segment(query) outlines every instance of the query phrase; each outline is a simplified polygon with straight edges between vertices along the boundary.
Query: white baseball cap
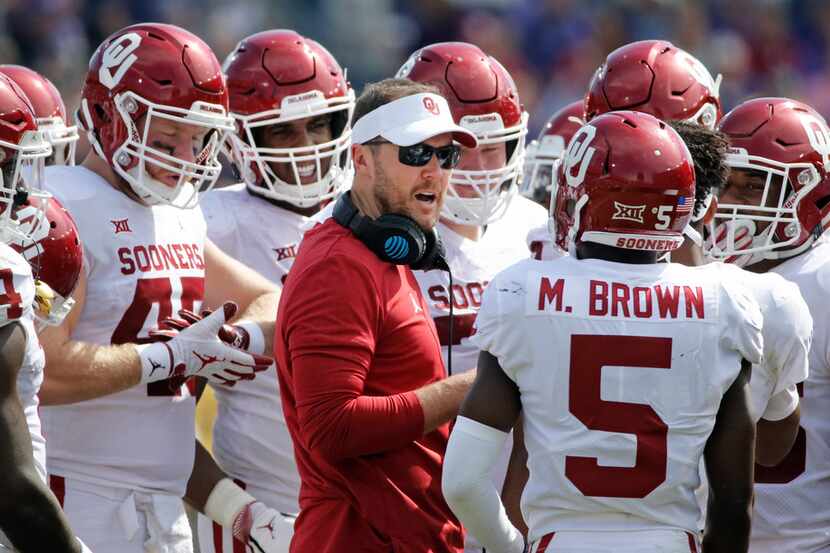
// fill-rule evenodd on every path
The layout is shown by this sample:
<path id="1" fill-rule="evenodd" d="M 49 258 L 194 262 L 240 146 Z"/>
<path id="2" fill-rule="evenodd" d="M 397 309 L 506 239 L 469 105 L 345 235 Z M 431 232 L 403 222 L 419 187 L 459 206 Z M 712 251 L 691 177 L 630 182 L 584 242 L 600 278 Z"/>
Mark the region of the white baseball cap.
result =
<path id="1" fill-rule="evenodd" d="M 399 146 L 409 146 L 423 142 L 435 136 L 446 133 L 452 133 L 454 140 L 469 148 L 476 148 L 478 143 L 476 135 L 455 123 L 446 99 L 434 93 L 420 93 L 399 98 L 368 113 L 355 123 L 352 130 L 352 143 L 363 144 L 379 136 L 390 142 Z"/>

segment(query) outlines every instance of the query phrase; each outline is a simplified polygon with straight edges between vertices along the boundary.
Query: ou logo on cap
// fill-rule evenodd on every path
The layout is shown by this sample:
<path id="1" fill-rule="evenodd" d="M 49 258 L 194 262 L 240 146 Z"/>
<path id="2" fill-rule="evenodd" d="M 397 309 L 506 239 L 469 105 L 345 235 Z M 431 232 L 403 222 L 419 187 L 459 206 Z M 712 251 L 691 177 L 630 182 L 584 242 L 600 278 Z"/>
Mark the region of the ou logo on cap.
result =
<path id="1" fill-rule="evenodd" d="M 423 103 L 426 110 L 436 116 L 440 114 L 440 108 L 431 97 L 423 97 Z"/>

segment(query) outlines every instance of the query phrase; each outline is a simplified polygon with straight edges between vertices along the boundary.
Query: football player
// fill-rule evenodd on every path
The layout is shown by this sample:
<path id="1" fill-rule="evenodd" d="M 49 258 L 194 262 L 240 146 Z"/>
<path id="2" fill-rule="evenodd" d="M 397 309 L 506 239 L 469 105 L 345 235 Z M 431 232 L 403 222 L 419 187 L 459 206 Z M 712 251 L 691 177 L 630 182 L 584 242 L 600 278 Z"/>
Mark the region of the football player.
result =
<path id="1" fill-rule="evenodd" d="M 44 358 L 35 330 L 35 317 L 47 314 L 48 289 L 34 280 L 31 266 L 22 255 L 10 247 L 9 243 L 22 243 L 36 248 L 49 239 L 41 233 L 49 231 L 49 224 L 42 225 L 46 196 L 33 188 L 41 184 L 35 178 L 25 183 L 20 173 L 27 168 L 36 176 L 43 175 L 40 170 L 52 149 L 38 128 L 33 110 L 21 89 L 4 75 L 0 75 L 0 148 L 3 156 L 0 165 L 0 276 L 3 291 L 0 295 L 0 472 L 0 546 L 11 547 L 23 553 L 50 551 L 72 553 L 86 550 L 75 537 L 57 502 L 46 484 L 45 445 L 38 413 L 38 391 L 43 378 Z M 39 268 L 51 273 L 63 259 L 50 254 L 31 256 Z M 70 241 L 59 254 L 69 259 L 80 247 Z M 66 220 L 53 214 L 52 221 L 60 226 Z M 25 202 L 31 209 L 21 208 Z"/>
<path id="2" fill-rule="evenodd" d="M 354 93 L 337 61 L 318 43 L 289 30 L 268 30 L 243 39 L 223 64 L 230 96 L 230 109 L 237 126 L 237 136 L 232 137 L 232 162 L 244 182 L 205 194 L 201 202 L 210 239 L 226 253 L 252 267 L 280 286 L 287 276 L 310 216 L 350 184 L 350 121 L 354 105 Z M 298 500 L 300 482 L 290 438 L 282 410 L 275 369 L 272 365 L 267 372 L 251 382 L 241 382 L 232 388 L 213 386 L 218 402 L 218 413 L 213 429 L 213 452 L 221 468 L 256 498 L 293 519 L 299 511 Z M 235 552 L 231 529 L 223 529 L 206 517 L 199 516 L 199 544 L 202 552 Z M 290 524 L 285 532 L 290 539 Z"/>
<path id="3" fill-rule="evenodd" d="M 721 115 L 718 93 L 720 78 L 714 79 L 702 63 L 690 54 L 665 41 L 650 40 L 631 43 L 612 52 L 593 77 L 585 101 L 585 112 L 588 120 L 602 113 L 619 109 L 630 109 L 651 114 L 665 121 L 678 122 L 677 128 L 689 147 L 699 173 L 690 225 L 683 231 L 687 236 L 683 246 L 673 253 L 673 261 L 691 265 L 703 264 L 701 242 L 703 217 L 714 212 L 712 200 L 725 175 L 718 167 L 721 163 L 721 153 L 712 151 L 709 141 L 722 140 L 705 131 L 714 127 Z M 719 266 L 725 273 L 748 287 L 761 308 L 765 323 L 763 330 L 765 347 L 764 363 L 754 368 L 751 383 L 753 418 L 759 423 L 756 454 L 759 462 L 766 465 L 778 463 L 792 445 L 800 416 L 795 384 L 807 377 L 807 361 L 812 323 L 803 299 L 795 288 L 784 284 L 783 279 L 772 277 L 756 277 L 730 267 Z M 567 221 L 566 209 L 557 209 L 557 215 Z M 568 224 L 559 224 L 566 233 Z M 558 233 L 559 241 L 566 235 Z"/>
<path id="4" fill-rule="evenodd" d="M 739 281 L 758 303 L 764 318 L 764 361 L 753 367 L 753 377 L 750 382 L 752 416 L 757 425 L 756 460 L 761 466 L 771 466 L 779 463 L 792 447 L 798 430 L 800 415 L 796 384 L 804 380 L 808 371 L 807 354 L 810 347 L 812 320 L 807 306 L 796 287 L 776 275 L 759 275 L 740 270 L 737 266 L 725 264 L 710 265 L 722 271 L 724 277 Z M 720 133 L 695 123 L 676 121 L 671 123 L 688 147 L 694 161 L 696 177 L 695 200 L 689 225 L 683 230 L 686 237 L 683 245 L 671 254 L 672 261 L 692 266 L 705 264 L 701 237 L 704 231 L 704 221 L 711 220 L 717 204 L 713 198 L 726 181 L 728 170 L 725 161 L 728 140 Z M 512 501 L 505 499 L 512 520 L 521 528 L 522 520 L 517 507 L 517 495 L 528 478 L 520 472 L 527 454 L 516 447 L 510 473 L 511 486 L 504 486 Z M 572 224 L 564 201 L 554 207 L 555 229 L 560 240 L 564 240 Z M 705 504 L 706 489 L 700 489 L 701 494 Z"/>
<path id="5" fill-rule="evenodd" d="M 452 278 L 444 271 L 415 271 L 438 332 L 445 363 L 452 374 L 475 369 L 479 349 L 469 341 L 484 289 L 498 272 L 519 260 L 529 257 L 527 238 L 529 230 L 546 222 L 545 209 L 517 193 L 522 170 L 528 113 L 523 110 L 513 79 L 499 62 L 472 44 L 453 42 L 433 44 L 414 52 L 398 72 L 398 76 L 437 86 L 443 96 L 447 99 L 455 121 L 478 136 L 478 148 L 463 148 L 459 164 L 452 172 L 438 227 L 444 245 Z M 474 535 L 467 535 L 465 551 L 481 551 Z M 493 476 L 500 486 L 506 469 L 505 464 L 495 470 Z M 448 358 L 451 343 L 452 359 Z"/>
<path id="6" fill-rule="evenodd" d="M 574 113 L 588 121 L 600 114 L 617 110 L 631 110 L 647 113 L 665 121 L 688 121 L 713 129 L 721 113 L 719 95 L 720 75 L 715 79 L 698 59 L 669 42 L 660 40 L 644 40 L 625 45 L 611 52 L 592 77 L 581 113 L 572 105 L 562 109 L 573 109 Z M 531 232 L 528 238 L 537 259 L 556 259 L 564 250 L 567 230 L 560 234 L 550 243 L 550 233 L 540 227 Z M 572 128 L 559 118 L 563 131 Z M 555 114 L 551 122 L 557 121 Z"/>
<path id="7" fill-rule="evenodd" d="M 611 52 L 593 76 L 585 99 L 584 112 L 587 121 L 603 113 L 620 110 L 632 110 L 648 113 L 664 121 L 685 121 L 702 125 L 708 128 L 714 128 L 721 114 L 719 91 L 721 76 L 713 79 L 709 71 L 696 57 L 666 41 L 660 40 L 644 40 L 627 44 Z"/>
<path id="8" fill-rule="evenodd" d="M 273 284 L 223 253 L 206 238 L 205 222 L 197 203 L 200 188 L 211 186 L 221 171 L 217 156 L 233 123 L 228 113 L 228 96 L 219 62 L 206 43 L 182 28 L 161 24 L 137 24 L 108 36 L 92 56 L 84 85 L 78 119 L 93 148 L 80 166 L 51 166 L 46 169 L 47 185 L 75 218 L 84 244 L 84 268 L 74 298 L 78 304 L 62 324 L 45 330 L 41 336 L 49 368 L 41 392 L 45 430 L 49 438 L 47 464 L 51 484 L 76 532 L 95 550 L 124 552 L 165 551 L 187 552 L 192 550 L 192 536 L 181 500 L 192 471 L 211 473 L 216 467 L 203 449 L 195 456 L 193 374 L 228 385 L 266 369 L 272 361 L 257 354 L 269 350 L 278 293 Z M 229 479 L 212 486 L 188 488 L 188 501 L 225 526 L 236 526 L 239 535 L 248 542 L 253 521 L 262 527 L 279 514 L 265 508 Z M 217 309 L 210 316 L 171 337 L 152 334 L 159 322 L 183 309 L 197 310 L 203 305 Z M 244 311 L 236 333 L 246 332 L 255 354 L 231 347 L 220 340 L 219 331 L 235 314 L 235 306 L 231 299 Z"/>
<path id="9" fill-rule="evenodd" d="M 539 138 L 529 144 L 525 166 L 525 176 L 522 189 L 522 194 L 534 200 L 546 209 L 550 207 L 552 180 L 555 164 L 561 157 L 571 138 L 584 123 L 584 100 L 578 100 L 565 106 L 552 115 L 541 132 Z M 528 234 L 527 241 L 533 258 L 539 260 L 549 260 L 560 256 L 563 252 L 551 242 L 550 233 L 547 223 L 531 229 Z"/>
<path id="10" fill-rule="evenodd" d="M 830 406 L 830 318 L 825 305 L 830 289 L 830 244 L 821 237 L 830 225 L 830 132 L 824 118 L 808 105 L 785 98 L 759 98 L 742 103 L 724 117 L 717 128 L 729 138 L 732 148 L 726 158 L 731 170 L 728 182 L 719 195 L 712 242 L 708 243 L 708 254 L 758 273 L 773 272 L 796 284 L 810 309 L 814 323 L 813 340 L 809 353 L 809 377 L 798 389 L 801 400 L 801 420 L 794 446 L 785 459 L 775 467 L 756 471 L 756 498 L 753 522 L 751 552 L 756 553 L 778 552 L 811 553 L 830 550 L 830 511 L 825 507 L 830 491 L 830 429 L 827 416 Z"/>
<path id="11" fill-rule="evenodd" d="M 0 73 L 4 74 L 11 79 L 23 90 L 33 107 L 39 130 L 45 133 L 47 139 L 52 146 L 53 152 L 46 162 L 47 165 L 55 164 L 74 165 L 76 148 L 79 137 L 77 126 L 68 124 L 67 112 L 64 103 L 58 90 L 50 80 L 29 68 L 17 65 L 0 65 Z"/>
<path id="12" fill-rule="evenodd" d="M 741 283 L 758 303 L 763 316 L 764 358 L 761 364 L 753 366 L 753 377 L 750 383 L 752 415 L 757 424 L 756 435 L 756 463 L 765 466 L 773 466 L 780 462 L 793 446 L 799 429 L 800 413 L 797 385 L 806 379 L 808 374 L 808 361 L 813 325 L 809 309 L 796 285 L 773 273 L 759 274 L 742 270 L 733 264 L 715 263 L 707 265 L 721 270 L 726 278 L 731 278 Z M 674 121 L 671 126 L 680 134 L 691 153 L 695 164 L 696 184 L 696 198 L 689 225 L 684 231 L 686 237 L 683 245 L 672 253 L 672 261 L 690 266 L 705 265 L 702 237 L 706 220 L 711 222 L 718 202 L 712 198 L 725 186 L 729 171 L 726 161 L 729 142 L 724 134 L 696 124 Z"/>
<path id="13" fill-rule="evenodd" d="M 522 552 L 523 538 L 509 523 L 498 495 L 486 477 L 521 409 L 531 475 L 521 501 L 528 520 L 530 551 L 586 549 L 595 552 L 699 552 L 697 530 L 699 508 L 693 492 L 699 483 L 698 462 L 704 456 L 712 489 L 702 550 L 709 552 L 747 552 L 752 492 L 754 430 L 747 397 L 749 362 L 759 362 L 762 354 L 761 315 L 756 303 L 730 280 L 722 281 L 719 272 L 658 262 L 658 255 L 681 245 L 695 191 L 692 159 L 681 139 L 668 125 L 647 114 L 624 111 L 599 116 L 575 134 L 557 171 L 573 201 L 575 223 L 571 231 L 575 254 L 545 263 L 526 259 L 498 275 L 485 294 L 473 340 L 482 349 L 477 378 L 453 431 L 445 460 L 443 486 L 448 501 L 467 528 L 493 550 Z"/>
<path id="14" fill-rule="evenodd" d="M 570 103 L 556 111 L 548 120 L 536 140 L 532 141 L 527 147 L 524 171 L 524 178 L 520 191 L 523 195 L 539 203 L 546 210 L 550 204 L 551 186 L 554 162 L 561 158 L 571 138 L 584 123 L 584 101 L 580 99 Z"/>

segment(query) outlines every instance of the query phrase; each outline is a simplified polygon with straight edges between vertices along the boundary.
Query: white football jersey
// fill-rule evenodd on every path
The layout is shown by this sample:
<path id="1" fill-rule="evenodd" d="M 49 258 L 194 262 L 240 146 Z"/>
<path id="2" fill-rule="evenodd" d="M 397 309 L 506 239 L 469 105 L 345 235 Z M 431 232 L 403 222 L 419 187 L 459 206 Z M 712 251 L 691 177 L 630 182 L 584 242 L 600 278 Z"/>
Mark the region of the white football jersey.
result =
<path id="1" fill-rule="evenodd" d="M 533 259 L 547 261 L 559 258 L 568 254 L 556 245 L 550 232 L 546 217 L 545 222 L 541 225 L 534 226 L 528 231 L 526 239 L 529 250 Z"/>
<path id="2" fill-rule="evenodd" d="M 753 366 L 750 384 L 751 408 L 753 418 L 756 422 L 764 416 L 770 398 L 805 380 L 808 375 L 808 355 L 811 343 L 813 324 L 809 309 L 797 286 L 775 273 L 759 274 L 744 270 L 734 264 L 712 263 L 704 266 L 707 272 L 711 268 L 722 271 L 725 278 L 731 278 L 735 284 L 743 287 L 757 301 L 763 317 L 764 360 Z M 778 420 L 784 416 L 778 416 L 770 420 Z"/>
<path id="3" fill-rule="evenodd" d="M 234 387 L 213 386 L 219 406 L 213 432 L 213 453 L 220 466 L 231 476 L 268 493 L 256 498 L 285 513 L 299 512 L 298 499 L 300 481 L 293 452 L 293 447 L 283 414 L 275 368 L 274 364 L 252 381 L 240 381 Z M 308 224 L 308 218 L 276 206 L 264 199 L 250 194 L 243 183 L 209 192 L 200 201 L 206 219 L 209 238 L 227 254 L 244 263 L 281 287 L 295 258 L 304 229 Z"/>
<path id="4" fill-rule="evenodd" d="M 763 319 L 764 360 L 760 363 L 753 365 L 750 383 L 751 416 L 756 423 L 762 418 L 770 420 L 779 420 L 791 414 L 798 404 L 786 405 L 787 412 L 768 413 L 767 407 L 772 397 L 778 394 L 788 395 L 788 388 L 804 381 L 808 374 L 808 355 L 811 343 L 813 324 L 809 310 L 796 285 L 773 273 L 759 274 L 744 270 L 733 264 L 717 262 L 705 265 L 704 271 L 721 270 L 724 278 L 732 280 L 735 285 L 743 287 L 758 303 Z M 706 480 L 705 466 L 701 463 L 702 484 L 697 493 L 702 512 L 699 528 L 705 527 L 705 514 L 708 498 L 708 484 Z"/>
<path id="5" fill-rule="evenodd" d="M 755 506 L 752 529 L 751 553 L 810 553 L 830 551 L 830 313 L 827 307 L 830 294 L 830 242 L 822 240 L 804 253 L 786 261 L 772 270 L 798 286 L 812 313 L 814 325 L 813 340 L 809 355 L 809 376 L 803 386 L 801 401 L 801 426 L 793 450 L 779 466 L 769 469 L 756 467 Z"/>
<path id="6" fill-rule="evenodd" d="M 35 466 L 42 479 L 46 482 L 46 446 L 41 430 L 41 424 L 38 412 L 39 399 L 37 395 L 43 380 L 44 355 L 35 331 L 33 305 L 35 297 L 35 286 L 29 263 L 18 253 L 5 243 L 0 243 L 0 322 L 0 326 L 16 321 L 20 322 L 26 335 L 26 344 L 23 360 L 17 376 L 17 391 L 25 416 L 31 439 Z"/>
<path id="7" fill-rule="evenodd" d="M 547 216 L 543 208 L 534 202 L 518 195 L 510 204 L 503 217 L 489 226 L 478 241 L 466 239 L 440 222 L 438 230 L 446 250 L 446 258 L 452 273 L 452 291 L 448 272 L 438 270 L 414 272 L 430 310 L 430 315 L 435 323 L 442 348 L 442 353 L 446 367 L 450 328 L 449 306 L 453 302 L 452 355 L 452 373 L 459 373 L 476 368 L 479 350 L 469 339 L 484 290 L 492 278 L 501 271 L 519 261 L 531 257 L 526 240 L 529 230 L 539 225 Z"/>
<path id="8" fill-rule="evenodd" d="M 181 210 L 168 205 L 146 206 L 136 203 L 96 174 L 81 166 L 52 166 L 46 170 L 47 186 L 73 216 L 84 246 L 84 269 L 87 280 L 85 304 L 70 339 L 97 344 L 145 343 L 149 340 L 148 331 L 181 309 L 199 309 L 204 295 L 204 259 L 205 223 L 200 209 Z M 195 437 L 194 425 L 195 401 L 186 382 L 169 380 L 140 385 L 115 394 L 71 405 L 43 408 L 42 412 L 48 444 L 48 472 L 52 474 L 112 487 L 183 495 L 193 466 Z"/>
<path id="9" fill-rule="evenodd" d="M 722 398 L 740 371 L 741 357 L 758 363 L 762 356 L 761 314 L 756 302 L 729 281 L 721 279 L 719 273 L 672 264 L 633 265 L 565 257 L 552 261 L 525 260 L 500 273 L 487 288 L 472 341 L 498 358 L 502 368 L 520 389 L 530 476 L 522 497 L 522 510 L 530 529 L 531 542 L 553 531 L 607 530 L 616 531 L 675 529 L 696 533 L 699 511 L 694 492 L 700 483 L 698 467 Z"/>

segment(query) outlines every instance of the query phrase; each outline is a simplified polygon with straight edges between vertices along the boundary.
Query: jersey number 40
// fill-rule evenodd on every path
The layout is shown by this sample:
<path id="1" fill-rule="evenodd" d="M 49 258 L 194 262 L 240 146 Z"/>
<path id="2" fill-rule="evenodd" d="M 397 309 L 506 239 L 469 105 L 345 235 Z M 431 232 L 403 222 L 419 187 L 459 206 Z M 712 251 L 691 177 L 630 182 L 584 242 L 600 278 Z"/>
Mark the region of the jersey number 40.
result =
<path id="1" fill-rule="evenodd" d="M 194 310 L 194 307 L 201 303 L 204 293 L 204 277 L 187 277 L 175 278 L 161 277 L 138 279 L 133 299 L 113 333 L 111 339 L 112 344 L 134 343 L 139 344 L 155 341 L 149 337 L 148 331 L 156 327 L 165 319 L 176 316 L 180 309 Z M 171 379 L 151 383 L 147 385 L 148 396 L 181 396 L 182 380 Z"/>

